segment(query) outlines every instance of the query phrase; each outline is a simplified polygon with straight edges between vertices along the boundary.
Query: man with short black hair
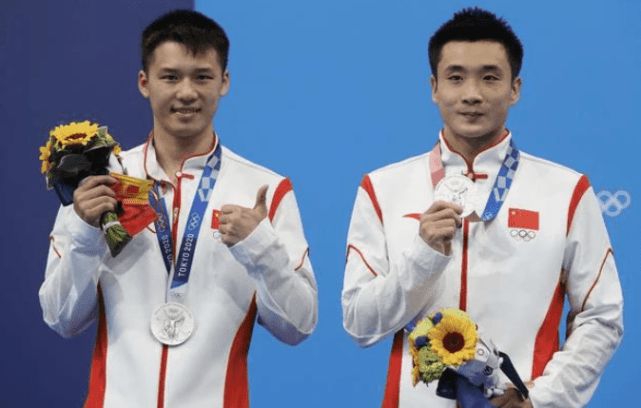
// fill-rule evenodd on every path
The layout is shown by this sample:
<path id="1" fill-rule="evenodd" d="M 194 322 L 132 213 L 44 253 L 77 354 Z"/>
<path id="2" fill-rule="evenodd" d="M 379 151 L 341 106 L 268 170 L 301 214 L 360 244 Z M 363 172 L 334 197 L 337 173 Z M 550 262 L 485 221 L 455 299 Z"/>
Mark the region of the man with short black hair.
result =
<path id="1" fill-rule="evenodd" d="M 149 100 L 153 116 L 153 128 L 146 143 L 124 153 L 111 163 L 111 170 L 154 181 L 154 193 L 151 201 L 160 218 L 135 237 L 115 258 L 110 255 L 98 224 L 102 213 L 116 210 L 118 203 L 110 186 L 117 182 L 112 176 L 92 176 L 84 180 L 74 193 L 74 206 L 60 208 L 52 233 L 45 280 L 39 292 L 45 322 L 64 337 L 73 336 L 97 320 L 98 328 L 86 407 L 248 407 L 247 353 L 256 315 L 259 323 L 284 343 L 297 344 L 313 332 L 317 319 L 317 290 L 297 205 L 290 181 L 223 148 L 212 122 L 220 99 L 229 92 L 230 80 L 227 65 L 229 42 L 222 28 L 210 18 L 193 11 L 175 11 L 162 16 L 147 27 L 142 38 L 142 69 L 137 76 L 141 94 Z"/>
<path id="2" fill-rule="evenodd" d="M 361 346 L 369 346 L 394 334 L 383 407 L 456 407 L 456 402 L 435 395 L 436 384 L 412 387 L 412 357 L 408 351 L 406 326 L 439 309 L 448 307 L 464 309 L 488 338 L 510 357 L 521 377 L 529 385 L 529 398 L 523 398 L 513 387 L 490 401 L 498 407 L 581 407 L 588 403 L 608 361 L 622 338 L 622 295 L 612 252 L 598 202 L 585 175 L 519 151 L 505 124 L 509 110 L 520 98 L 521 79 L 519 75 L 523 53 L 522 45 L 507 22 L 484 10 L 473 8 L 460 10 L 434 34 L 429 43 L 432 98 L 440 110 L 444 126 L 432 151 L 366 174 L 357 193 L 348 238 L 347 259 L 342 297 L 344 328 Z M 569 300 L 568 339 L 559 347 L 558 331 L 565 297 Z"/>

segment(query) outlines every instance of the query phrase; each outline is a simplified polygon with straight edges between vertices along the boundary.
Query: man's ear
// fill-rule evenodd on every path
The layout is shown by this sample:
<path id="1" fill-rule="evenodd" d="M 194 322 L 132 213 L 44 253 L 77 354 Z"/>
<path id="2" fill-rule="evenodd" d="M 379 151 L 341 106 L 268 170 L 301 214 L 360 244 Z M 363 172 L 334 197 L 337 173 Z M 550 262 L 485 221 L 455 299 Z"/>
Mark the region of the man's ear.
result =
<path id="1" fill-rule="evenodd" d="M 229 71 L 226 69 L 223 74 L 222 81 L 222 85 L 221 89 L 220 96 L 224 96 L 229 92 L 231 83 L 231 79 Z"/>
<path id="2" fill-rule="evenodd" d="M 437 86 L 438 86 L 436 77 L 433 75 L 430 76 L 431 93 L 433 102 L 437 102 L 436 100 Z"/>
<path id="3" fill-rule="evenodd" d="M 138 74 L 137 82 L 138 88 L 143 97 L 148 98 L 149 96 L 148 83 L 148 79 L 147 75 L 144 70 L 140 70 Z"/>
<path id="4" fill-rule="evenodd" d="M 522 85 L 522 81 L 520 77 L 516 77 L 512 82 L 511 89 L 511 105 L 513 105 L 517 103 L 520 98 L 521 87 Z"/>

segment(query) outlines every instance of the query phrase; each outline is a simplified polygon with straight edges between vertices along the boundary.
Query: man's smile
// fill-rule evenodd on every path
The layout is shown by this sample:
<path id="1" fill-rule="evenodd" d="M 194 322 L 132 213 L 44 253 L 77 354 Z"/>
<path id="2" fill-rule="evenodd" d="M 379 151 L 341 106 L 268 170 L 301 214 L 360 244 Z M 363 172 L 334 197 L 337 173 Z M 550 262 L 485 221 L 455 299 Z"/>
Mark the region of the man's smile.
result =
<path id="1" fill-rule="evenodd" d="M 172 113 L 176 113 L 182 115 L 189 115 L 194 114 L 200 112 L 201 109 L 196 107 L 172 107 L 171 110 Z"/>
<path id="2" fill-rule="evenodd" d="M 483 114 L 482 112 L 474 111 L 461 111 L 463 112 L 459 112 L 459 114 L 465 117 L 472 119 L 477 118 L 483 116 Z"/>

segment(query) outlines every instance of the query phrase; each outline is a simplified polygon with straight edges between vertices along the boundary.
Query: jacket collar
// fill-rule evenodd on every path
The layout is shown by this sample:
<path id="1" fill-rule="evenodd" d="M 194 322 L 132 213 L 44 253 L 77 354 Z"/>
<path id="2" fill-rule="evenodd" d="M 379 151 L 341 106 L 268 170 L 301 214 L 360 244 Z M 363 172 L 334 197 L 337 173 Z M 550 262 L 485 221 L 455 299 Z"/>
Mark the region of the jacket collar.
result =
<path id="1" fill-rule="evenodd" d="M 505 135 L 497 141 L 486 147 L 476 155 L 472 163 L 466 161 L 463 155 L 454 150 L 447 142 L 443 135 L 443 130 L 439 135 L 439 141 L 441 149 L 441 159 L 447 174 L 451 173 L 447 167 L 456 171 L 460 170 L 465 174 L 484 174 L 492 180 L 497 173 L 504 160 L 506 154 L 512 137 L 511 132 L 506 131 Z"/>
<path id="2" fill-rule="evenodd" d="M 143 149 L 144 155 L 144 159 L 143 163 L 146 176 L 156 181 L 161 181 L 170 182 L 171 179 L 169 178 L 158 162 L 154 145 L 153 130 L 149 135 Z M 216 148 L 219 142 L 219 138 L 215 132 L 212 137 L 212 143 L 210 149 L 205 152 L 195 154 L 184 159 L 182 163 L 180 172 L 184 175 L 192 176 L 196 173 L 202 172 L 206 164 L 208 158 Z"/>

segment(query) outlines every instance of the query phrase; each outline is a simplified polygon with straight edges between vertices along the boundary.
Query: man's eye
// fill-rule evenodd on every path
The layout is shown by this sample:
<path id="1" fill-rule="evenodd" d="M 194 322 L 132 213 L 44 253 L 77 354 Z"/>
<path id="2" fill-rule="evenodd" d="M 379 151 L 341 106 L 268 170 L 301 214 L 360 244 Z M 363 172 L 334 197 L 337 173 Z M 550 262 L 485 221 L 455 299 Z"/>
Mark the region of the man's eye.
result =
<path id="1" fill-rule="evenodd" d="M 457 82 L 462 81 L 463 77 L 459 75 L 451 75 L 446 78 L 450 81 Z"/>
<path id="2" fill-rule="evenodd" d="M 499 81 L 497 80 L 501 79 L 494 75 L 487 75 L 482 78 L 486 81 Z"/>
<path id="3" fill-rule="evenodd" d="M 198 81 L 208 81 L 213 79 L 214 78 L 210 75 L 198 75 L 197 78 Z"/>
<path id="4" fill-rule="evenodd" d="M 175 75 L 167 74 L 169 75 L 165 75 L 161 76 L 161 79 L 167 81 L 175 81 L 179 78 Z"/>

